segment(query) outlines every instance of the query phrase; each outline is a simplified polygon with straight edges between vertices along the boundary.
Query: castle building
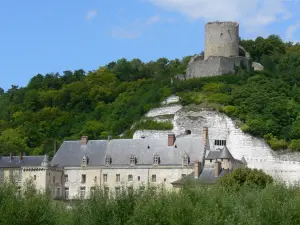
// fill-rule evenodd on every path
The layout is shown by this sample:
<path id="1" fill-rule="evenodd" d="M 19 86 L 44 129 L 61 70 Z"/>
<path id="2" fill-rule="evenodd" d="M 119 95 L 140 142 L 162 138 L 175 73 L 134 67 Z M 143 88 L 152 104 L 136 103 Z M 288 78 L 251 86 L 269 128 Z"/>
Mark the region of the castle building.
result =
<path id="1" fill-rule="evenodd" d="M 50 163 L 47 156 L 24 156 L 21 152 L 20 157 L 12 156 L 0 158 L 0 181 L 8 180 L 17 184 L 20 195 L 28 180 L 31 180 L 38 190 L 51 192 L 54 199 L 84 199 L 89 197 L 97 187 L 102 187 L 106 195 L 117 194 L 125 187 L 128 191 L 135 189 L 144 188 L 148 186 L 155 187 L 162 186 L 168 189 L 179 187 L 184 183 L 185 179 L 190 178 L 202 182 L 208 182 L 213 183 L 220 177 L 238 167 L 245 166 L 245 162 L 234 159 L 226 146 L 226 141 L 216 140 L 217 149 L 211 150 L 208 144 L 208 130 L 205 126 L 203 129 L 203 137 L 187 135 L 177 137 L 172 133 L 168 134 L 166 138 L 156 139 L 149 139 L 145 138 L 137 139 L 124 139 L 90 140 L 84 135 L 81 140 L 71 141 L 64 141 Z"/>
<path id="2" fill-rule="evenodd" d="M 7 157 L 0 157 L 0 184 L 4 182 L 10 182 L 16 184 L 18 194 L 20 195 L 29 182 L 32 182 L 38 190 L 45 191 L 51 191 L 53 198 L 59 199 L 63 197 L 63 185 L 62 180 L 63 168 L 58 168 L 51 165 L 48 159 L 48 155 L 42 156 L 25 156 L 21 152 L 19 156 L 14 156 L 11 154 Z"/>
<path id="3" fill-rule="evenodd" d="M 249 71 L 251 70 L 251 62 L 249 53 L 247 53 L 243 47 L 239 45 L 239 24 L 236 22 L 208 22 L 205 27 L 205 46 L 204 57 L 200 55 L 193 56 L 190 61 L 187 68 L 185 77 L 186 79 L 198 77 L 205 77 L 221 75 L 226 74 L 232 74 L 236 73 L 236 67 L 242 67 Z"/>

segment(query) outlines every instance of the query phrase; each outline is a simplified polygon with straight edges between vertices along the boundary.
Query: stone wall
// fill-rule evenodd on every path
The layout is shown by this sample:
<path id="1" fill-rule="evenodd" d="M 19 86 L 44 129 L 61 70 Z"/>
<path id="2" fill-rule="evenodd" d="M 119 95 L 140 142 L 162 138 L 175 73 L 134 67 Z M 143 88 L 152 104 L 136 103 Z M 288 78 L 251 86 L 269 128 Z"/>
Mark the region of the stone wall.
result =
<path id="1" fill-rule="evenodd" d="M 236 67 L 240 67 L 244 65 L 247 70 L 251 70 L 251 65 L 250 60 L 244 57 L 226 57 L 212 56 L 205 60 L 197 60 L 190 63 L 189 64 L 186 71 L 186 77 L 187 79 L 197 77 L 204 77 L 215 76 L 225 74 L 231 74 L 235 73 L 235 69 Z"/>
<path id="2" fill-rule="evenodd" d="M 211 56 L 221 56 L 225 57 L 238 56 L 239 54 L 239 24 L 235 22 L 210 22 L 212 23 L 207 23 L 205 27 L 205 50 L 204 57 L 205 55 L 205 60 L 209 58 Z"/>

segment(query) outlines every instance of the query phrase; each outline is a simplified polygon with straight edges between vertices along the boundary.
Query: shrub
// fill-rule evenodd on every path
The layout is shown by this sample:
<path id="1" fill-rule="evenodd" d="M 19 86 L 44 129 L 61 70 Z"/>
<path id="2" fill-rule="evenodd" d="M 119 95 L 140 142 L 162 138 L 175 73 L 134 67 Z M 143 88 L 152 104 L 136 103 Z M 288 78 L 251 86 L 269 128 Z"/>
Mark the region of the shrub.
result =
<path id="1" fill-rule="evenodd" d="M 294 139 L 290 141 L 289 148 L 293 151 L 300 151 L 300 139 Z"/>
<path id="2" fill-rule="evenodd" d="M 225 175 L 225 176 L 220 178 L 217 182 L 220 185 L 227 187 L 239 187 L 244 185 L 253 186 L 257 186 L 262 188 L 266 187 L 266 185 L 271 183 L 273 182 L 273 178 L 269 175 L 268 175 L 261 170 L 246 168 L 240 168 L 235 170 L 230 174 Z"/>

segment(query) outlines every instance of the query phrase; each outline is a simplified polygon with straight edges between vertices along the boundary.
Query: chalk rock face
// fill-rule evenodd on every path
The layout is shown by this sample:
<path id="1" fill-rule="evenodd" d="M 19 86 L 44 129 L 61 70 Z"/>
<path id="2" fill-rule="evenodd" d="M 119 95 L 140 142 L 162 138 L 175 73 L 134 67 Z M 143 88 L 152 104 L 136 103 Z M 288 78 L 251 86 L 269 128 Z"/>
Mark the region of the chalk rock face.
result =
<path id="1" fill-rule="evenodd" d="M 136 131 L 133 138 L 149 138 L 154 139 L 161 138 L 165 138 L 169 132 L 173 132 L 177 136 L 191 135 L 202 138 L 203 127 L 208 127 L 208 143 L 210 151 L 220 147 L 216 145 L 215 140 L 226 140 L 226 144 L 235 159 L 240 159 L 244 157 L 249 168 L 255 168 L 263 170 L 277 179 L 291 184 L 300 181 L 300 153 L 289 153 L 282 154 L 275 152 L 261 139 L 253 137 L 250 135 L 243 132 L 232 119 L 224 114 L 218 112 L 211 109 L 202 109 L 196 106 L 190 106 L 184 107 L 177 105 L 176 106 L 164 107 L 151 110 L 146 116 L 151 117 L 167 115 L 168 119 L 173 123 L 173 130 L 167 131 Z"/>
<path id="2" fill-rule="evenodd" d="M 176 96 L 174 95 L 169 97 L 160 104 L 165 105 L 176 103 L 178 103 L 180 99 L 179 96 Z"/>
<path id="3" fill-rule="evenodd" d="M 146 115 L 146 117 L 153 117 L 165 115 L 172 115 L 180 109 L 183 107 L 180 105 L 174 105 L 172 106 L 168 106 L 159 108 L 151 109 Z"/>
<path id="4" fill-rule="evenodd" d="M 261 64 L 256 62 L 252 62 L 252 66 L 253 70 L 257 71 L 261 71 L 264 70 L 264 66 Z"/>

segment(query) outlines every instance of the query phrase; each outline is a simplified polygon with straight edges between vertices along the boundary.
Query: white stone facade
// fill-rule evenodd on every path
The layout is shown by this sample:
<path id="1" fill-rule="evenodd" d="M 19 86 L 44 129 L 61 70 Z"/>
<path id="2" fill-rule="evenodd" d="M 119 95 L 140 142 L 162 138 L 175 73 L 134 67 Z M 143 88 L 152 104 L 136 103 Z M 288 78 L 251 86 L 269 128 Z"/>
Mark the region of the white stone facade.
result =
<path id="1" fill-rule="evenodd" d="M 70 167 L 66 167 L 64 171 L 65 176 L 68 176 L 67 180 L 65 183 L 65 190 L 68 190 L 68 199 L 85 198 L 89 197 L 93 188 L 100 187 L 112 194 L 121 189 L 131 187 L 134 189 L 138 189 L 139 187 L 156 186 L 164 185 L 163 186 L 168 189 L 172 188 L 171 183 L 179 179 L 183 176 L 187 175 L 193 172 L 193 167 L 155 167 L 139 166 L 141 167 L 121 168 L 113 167 L 115 168 L 106 167 L 92 168 Z M 85 182 L 82 181 L 82 176 L 85 175 Z M 85 190 L 84 194 L 80 191 Z"/>

